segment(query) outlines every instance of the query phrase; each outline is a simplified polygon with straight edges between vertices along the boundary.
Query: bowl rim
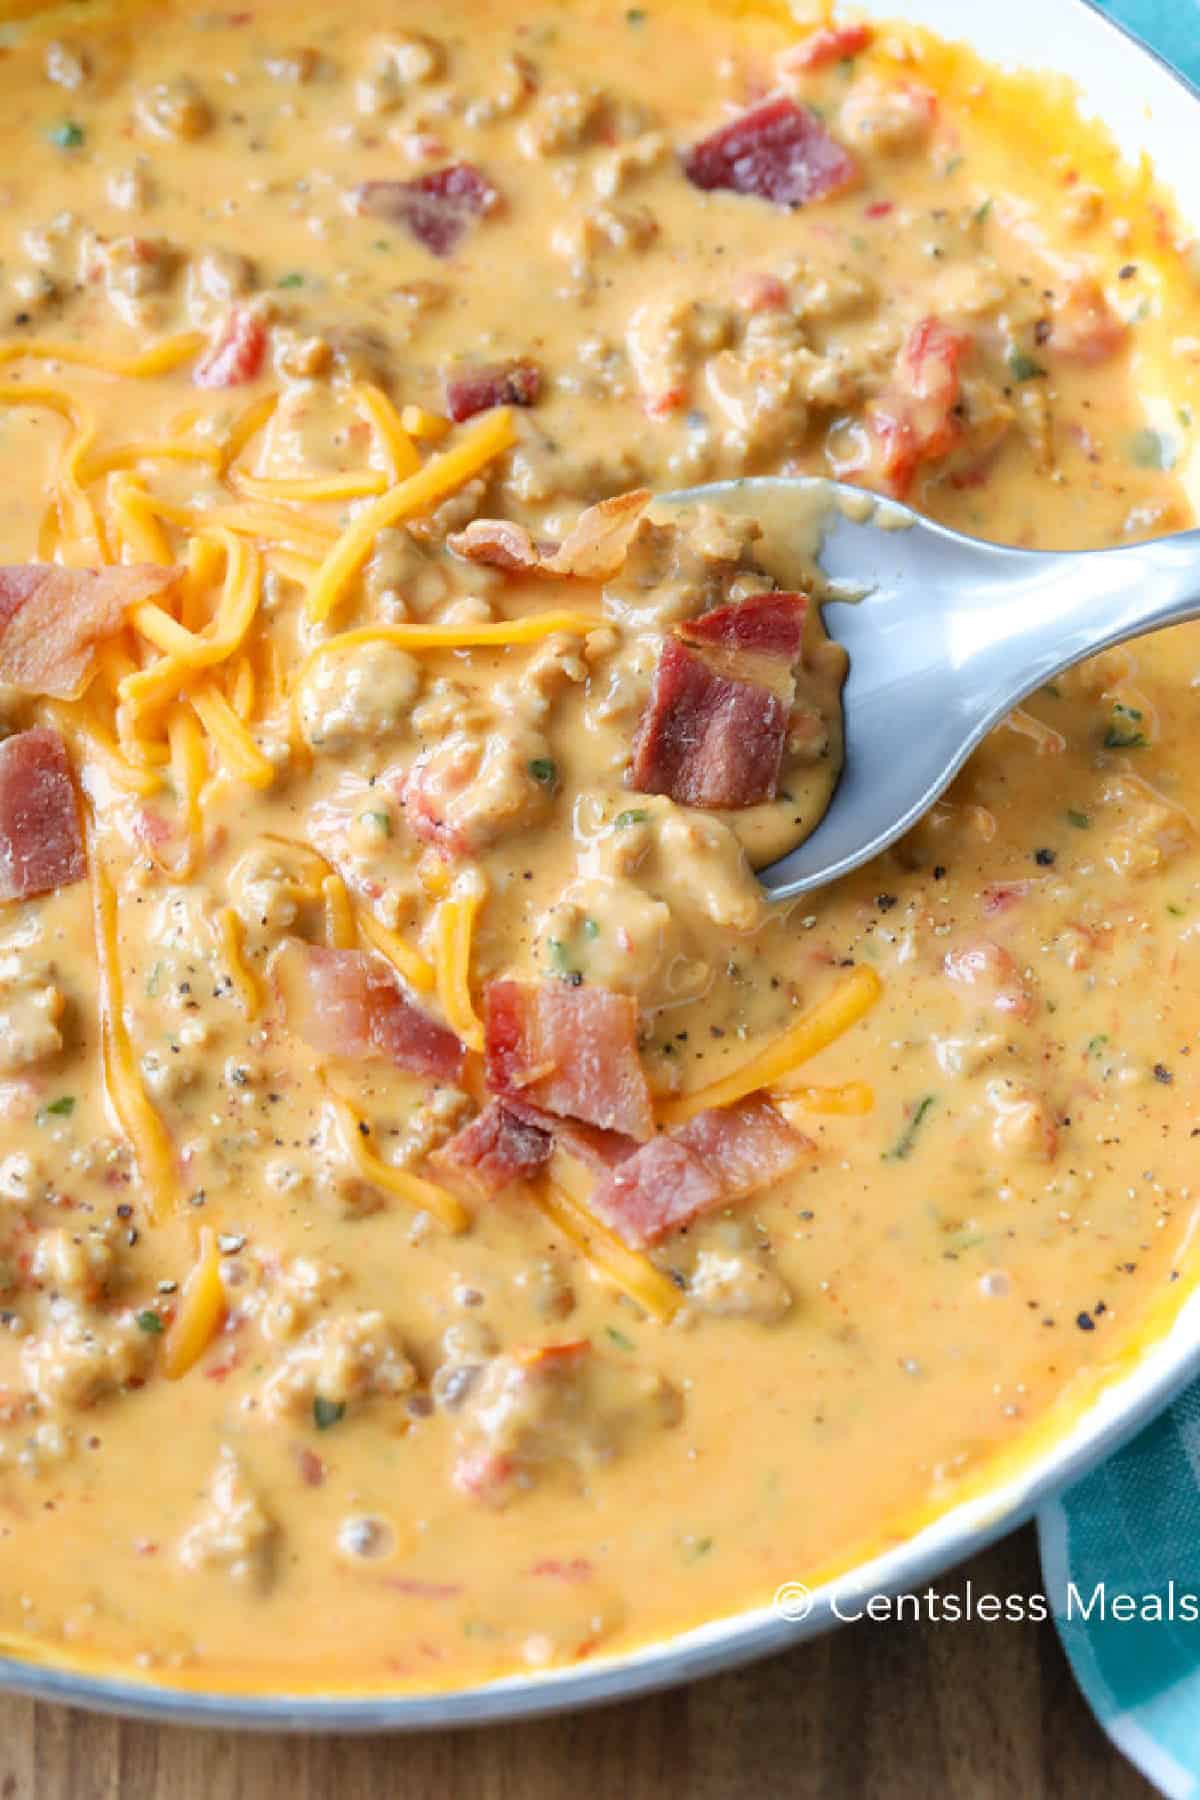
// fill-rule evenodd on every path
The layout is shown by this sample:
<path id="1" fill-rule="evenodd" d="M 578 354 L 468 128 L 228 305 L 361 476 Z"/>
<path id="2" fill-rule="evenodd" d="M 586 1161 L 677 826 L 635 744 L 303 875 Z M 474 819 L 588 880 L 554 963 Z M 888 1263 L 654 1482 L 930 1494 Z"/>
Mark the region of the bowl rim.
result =
<path id="1" fill-rule="evenodd" d="M 1167 1327 L 1142 1348 L 1132 1369 L 1103 1386 L 1045 1449 L 1033 1450 L 1018 1470 L 944 1512 L 888 1550 L 818 1585 L 803 1620 L 787 1621 L 766 1604 L 731 1613 L 624 1653 L 542 1672 L 513 1675 L 465 1688 L 419 1692 L 322 1693 L 315 1691 L 243 1694 L 105 1674 L 0 1654 L 0 1691 L 145 1722 L 277 1733 L 374 1733 L 459 1728 L 528 1719 L 635 1698 L 749 1664 L 848 1622 L 837 1603 L 852 1596 L 893 1595 L 929 1581 L 1028 1521 L 1045 1501 L 1124 1445 L 1200 1374 L 1200 1285 L 1198 1279 Z M 1115 41 L 1112 47 L 1147 59 L 1185 95 L 1200 103 L 1200 87 L 1143 38 L 1092 0 L 1065 0 Z"/>

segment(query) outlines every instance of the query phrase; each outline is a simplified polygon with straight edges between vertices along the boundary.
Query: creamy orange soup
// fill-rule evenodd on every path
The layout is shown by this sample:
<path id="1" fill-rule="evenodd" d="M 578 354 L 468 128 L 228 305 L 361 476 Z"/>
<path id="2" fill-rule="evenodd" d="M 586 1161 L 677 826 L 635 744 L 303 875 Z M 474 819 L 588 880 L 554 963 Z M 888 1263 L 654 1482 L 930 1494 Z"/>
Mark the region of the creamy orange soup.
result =
<path id="1" fill-rule="evenodd" d="M 815 574 L 745 516 L 655 510 L 647 496 L 747 472 L 823 473 L 902 497 L 951 524 L 1015 544 L 1100 547 L 1185 526 L 1200 322 L 1190 252 L 1166 201 L 1048 86 L 995 73 L 909 29 L 802 28 L 779 11 L 681 5 L 258 1 L 230 12 L 172 2 L 12 29 L 0 66 L 0 1440 L 0 1638 L 21 1652 L 210 1687 L 421 1690 L 623 1650 L 855 1561 L 995 1478 L 1135 1351 L 1186 1266 L 1196 1089 L 1195 631 L 1179 631 L 1076 669 L 1007 721 L 914 834 L 868 870 L 791 908 L 768 905 L 752 871 L 813 829 L 840 768 L 842 654 L 822 634 Z"/>

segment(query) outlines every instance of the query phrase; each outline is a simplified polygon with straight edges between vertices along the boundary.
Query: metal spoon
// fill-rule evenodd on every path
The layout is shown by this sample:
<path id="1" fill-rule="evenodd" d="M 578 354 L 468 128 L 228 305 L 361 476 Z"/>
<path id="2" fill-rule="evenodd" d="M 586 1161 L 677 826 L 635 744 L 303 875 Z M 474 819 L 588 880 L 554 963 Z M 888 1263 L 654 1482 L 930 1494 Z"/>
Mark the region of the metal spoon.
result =
<path id="1" fill-rule="evenodd" d="M 783 901 L 828 883 L 878 855 L 915 824 L 945 789 L 986 734 L 1019 703 L 1058 673 L 1108 646 L 1200 615 L 1200 529 L 1145 543 L 1092 552 L 1054 553 L 1005 548 L 956 533 L 888 500 L 874 503 L 857 488 L 820 480 L 763 478 L 711 484 L 664 497 L 669 506 L 702 502 L 763 518 L 768 538 L 796 515 L 820 528 L 819 566 L 832 587 L 863 597 L 822 603 L 826 630 L 849 654 L 849 673 L 843 695 L 846 736 L 845 767 L 824 820 L 803 844 L 759 873 L 769 897 Z"/>

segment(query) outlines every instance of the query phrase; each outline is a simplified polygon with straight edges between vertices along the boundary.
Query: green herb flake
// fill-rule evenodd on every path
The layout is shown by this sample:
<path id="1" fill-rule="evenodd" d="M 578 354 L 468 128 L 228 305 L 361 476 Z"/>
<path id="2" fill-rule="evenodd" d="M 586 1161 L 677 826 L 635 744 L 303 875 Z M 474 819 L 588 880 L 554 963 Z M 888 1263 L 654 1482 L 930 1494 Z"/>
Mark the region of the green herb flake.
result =
<path id="1" fill-rule="evenodd" d="M 1128 448 L 1129 456 L 1134 465 L 1142 469 L 1168 471 L 1174 466 L 1176 459 L 1174 442 L 1164 434 L 1147 427 L 1139 430 L 1130 438 Z"/>
<path id="2" fill-rule="evenodd" d="M 1118 702 L 1113 705 L 1111 720 L 1103 738 L 1104 747 L 1111 749 L 1128 749 L 1146 747 L 1148 740 L 1139 726 L 1143 716 L 1140 710 Z"/>
<path id="3" fill-rule="evenodd" d="M 614 822 L 617 828 L 625 828 L 647 822 L 649 815 L 645 809 L 635 808 L 624 810 L 617 815 Z"/>
<path id="4" fill-rule="evenodd" d="M 1009 349 L 1006 359 L 1006 365 L 1014 382 L 1021 383 L 1044 377 L 1046 373 L 1045 368 L 1039 364 L 1026 352 L 1016 345 Z"/>
<path id="5" fill-rule="evenodd" d="M 360 822 L 383 837 L 390 837 L 392 829 L 391 817 L 386 811 L 378 810 L 367 810 L 360 815 Z"/>
<path id="6" fill-rule="evenodd" d="M 1087 813 L 1074 808 L 1068 808 L 1065 815 L 1069 823 L 1075 828 L 1081 830 L 1090 829 L 1092 821 Z"/>
<path id="7" fill-rule="evenodd" d="M 642 8 L 628 8 L 625 13 L 625 22 L 632 27 L 638 27 L 645 23 L 647 16 L 646 10 Z"/>
<path id="8" fill-rule="evenodd" d="M 65 120 L 50 129 L 47 134 L 49 142 L 59 149 L 72 150 L 79 148 L 84 144 L 86 135 L 83 127 L 75 121 Z"/>
<path id="9" fill-rule="evenodd" d="M 533 779 L 542 785 L 549 786 L 553 785 L 557 779 L 557 768 L 555 762 L 548 758 L 535 758 L 530 761 L 528 765 L 529 772 Z"/>
<path id="10" fill-rule="evenodd" d="M 161 1316 L 156 1310 L 147 1309 L 138 1312 L 136 1316 L 136 1323 L 143 1332 L 153 1335 L 160 1335 L 165 1331 L 164 1322 Z"/>
<path id="11" fill-rule="evenodd" d="M 1091 1057 L 1098 1055 L 1109 1042 L 1108 1035 L 1103 1033 L 1093 1036 L 1088 1043 L 1086 1049 L 1086 1056 Z"/>
<path id="12" fill-rule="evenodd" d="M 851 249 L 860 254 L 866 253 L 870 247 L 866 237 L 858 233 L 850 235 L 849 244 Z"/>
<path id="13" fill-rule="evenodd" d="M 992 211 L 993 198 L 988 195 L 974 210 L 972 214 L 973 221 L 978 224 L 984 223 Z"/>
<path id="14" fill-rule="evenodd" d="M 324 1431 L 334 1426 L 343 1418 L 345 1411 L 345 1403 L 331 1401 L 320 1395 L 315 1395 L 313 1402 L 313 1417 L 316 1428 L 320 1431 Z"/>
<path id="15" fill-rule="evenodd" d="M 623 1332 L 612 1326 L 605 1326 L 606 1335 L 617 1348 L 627 1352 L 632 1352 L 636 1349 L 634 1342 Z"/>
<path id="16" fill-rule="evenodd" d="M 305 278 L 302 273 L 294 271 L 281 276 L 277 283 L 277 287 L 281 289 L 295 289 L 304 285 Z"/>
<path id="17" fill-rule="evenodd" d="M 711 1536 L 695 1537 L 688 1536 L 681 1544 L 681 1554 L 685 1562 L 690 1564 L 699 1561 L 710 1553 L 713 1547 L 714 1540 Z"/>
<path id="18" fill-rule="evenodd" d="M 1177 418 L 1182 427 L 1186 429 L 1190 429 L 1193 423 L 1193 415 L 1190 407 L 1186 405 L 1181 405 L 1177 410 Z"/>
<path id="19" fill-rule="evenodd" d="M 63 1095 L 48 1104 L 44 1110 L 49 1116 L 68 1118 L 73 1114 L 76 1102 L 73 1095 Z"/>
<path id="20" fill-rule="evenodd" d="M 1172 916 L 1181 918 L 1185 916 L 1185 908 L 1174 903 L 1167 903 L 1166 908 L 1167 912 Z"/>
<path id="21" fill-rule="evenodd" d="M 547 940 L 547 949 L 551 965 L 558 974 L 565 976 L 571 976 L 577 973 L 568 947 L 562 940 L 551 938 Z"/>
<path id="22" fill-rule="evenodd" d="M 956 174 L 964 165 L 966 158 L 961 155 L 954 155 L 947 161 L 942 172 L 945 178 L 949 178 Z"/>
<path id="23" fill-rule="evenodd" d="M 936 1096 L 928 1093 L 917 1104 L 908 1123 L 890 1150 L 883 1152 L 883 1160 L 888 1161 L 906 1160 L 911 1153 L 918 1133 L 926 1117 L 935 1104 Z"/>

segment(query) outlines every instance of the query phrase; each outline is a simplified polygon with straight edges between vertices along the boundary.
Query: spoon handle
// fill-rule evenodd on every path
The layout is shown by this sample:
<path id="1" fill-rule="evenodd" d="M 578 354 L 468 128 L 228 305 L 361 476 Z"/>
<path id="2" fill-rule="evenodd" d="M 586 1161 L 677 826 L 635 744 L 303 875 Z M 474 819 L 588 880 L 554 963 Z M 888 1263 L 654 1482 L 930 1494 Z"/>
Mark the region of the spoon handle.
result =
<path id="1" fill-rule="evenodd" d="M 972 558 L 949 623 L 956 663 L 971 665 L 978 706 L 992 717 L 1068 667 L 1111 646 L 1161 628 L 1200 617 L 1200 529 L 1169 537 L 1097 552 L 1034 552 L 989 548 L 986 560 Z"/>

